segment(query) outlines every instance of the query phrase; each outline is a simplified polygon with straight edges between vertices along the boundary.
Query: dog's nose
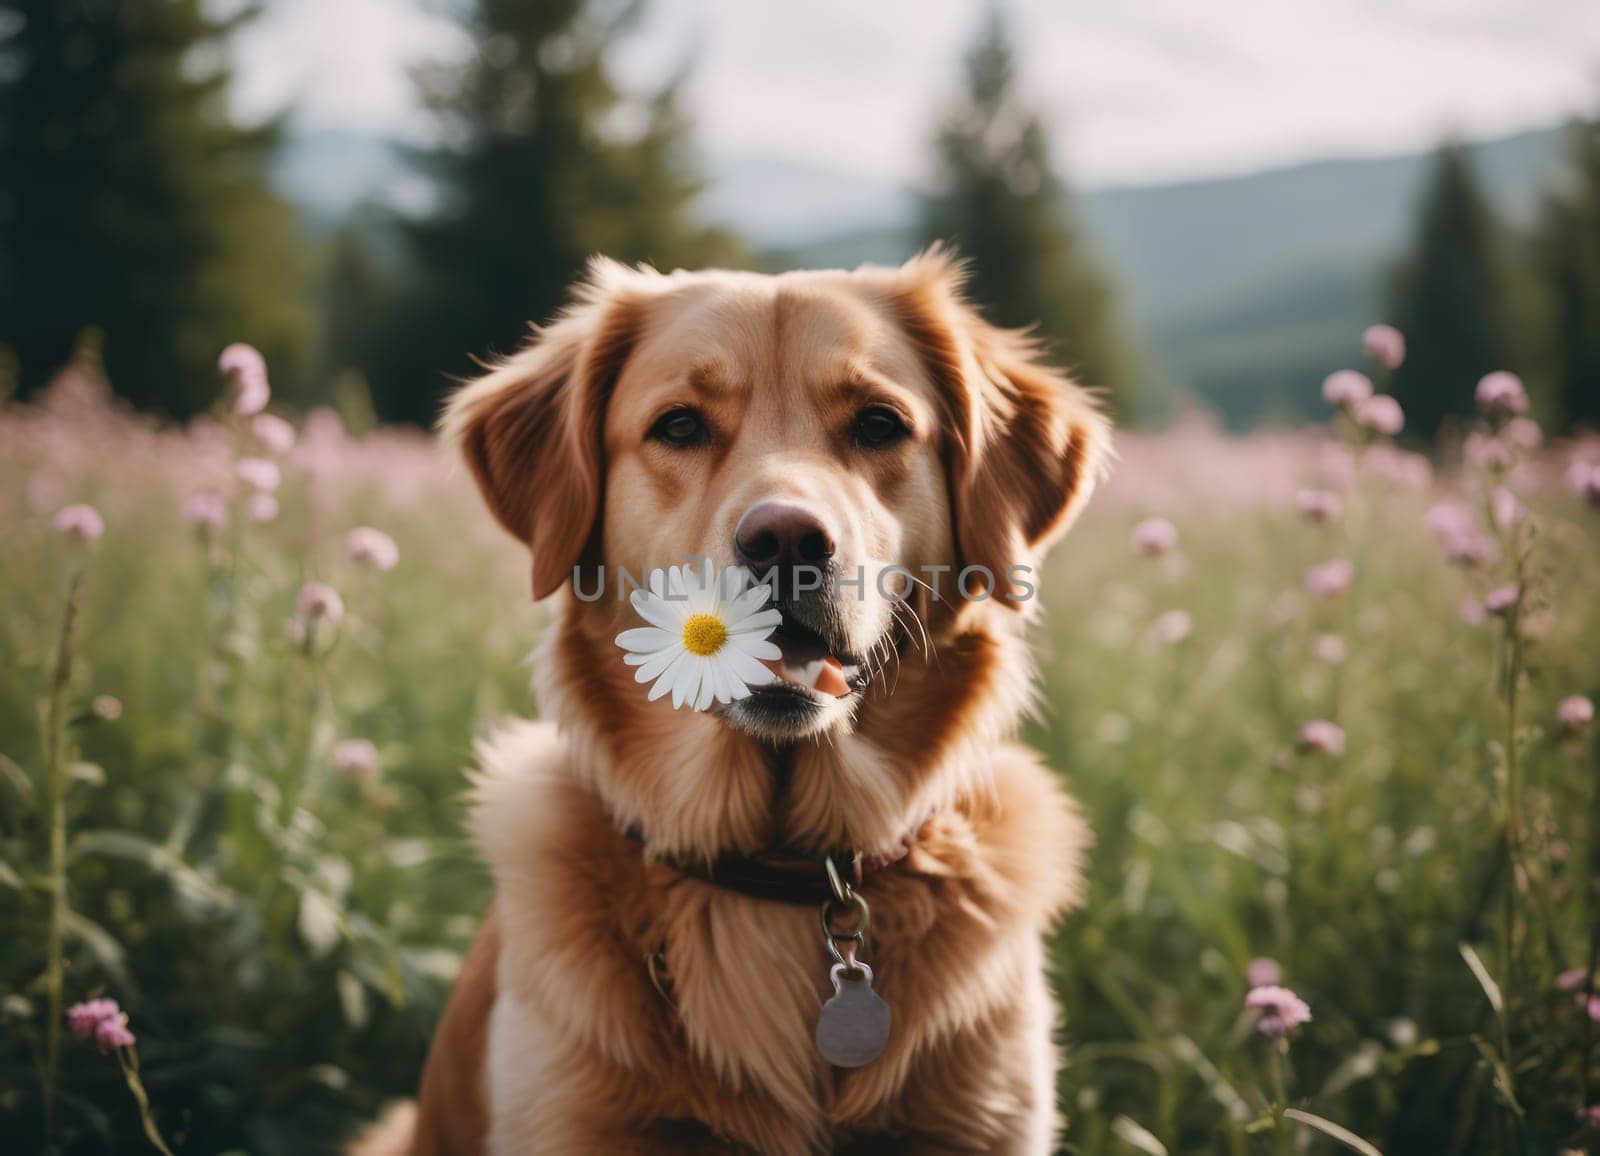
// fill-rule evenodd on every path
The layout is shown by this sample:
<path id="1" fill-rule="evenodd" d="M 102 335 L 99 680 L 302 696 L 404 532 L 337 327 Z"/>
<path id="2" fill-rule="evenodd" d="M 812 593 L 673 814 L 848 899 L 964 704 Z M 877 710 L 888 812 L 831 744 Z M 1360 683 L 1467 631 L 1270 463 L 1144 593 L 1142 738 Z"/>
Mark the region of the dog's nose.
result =
<path id="1" fill-rule="evenodd" d="M 832 558 L 835 548 L 833 536 L 816 515 L 800 507 L 779 501 L 762 501 L 749 508 L 740 519 L 734 534 L 735 551 L 740 561 L 758 574 L 779 566 L 822 565 Z"/>

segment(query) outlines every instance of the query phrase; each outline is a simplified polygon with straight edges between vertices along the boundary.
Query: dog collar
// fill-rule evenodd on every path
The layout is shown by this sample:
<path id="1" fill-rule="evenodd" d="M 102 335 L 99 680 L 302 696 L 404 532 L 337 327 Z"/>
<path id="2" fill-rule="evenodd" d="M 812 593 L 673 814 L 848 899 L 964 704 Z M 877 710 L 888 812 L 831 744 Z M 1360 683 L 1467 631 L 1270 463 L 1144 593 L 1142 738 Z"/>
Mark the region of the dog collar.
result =
<path id="1" fill-rule="evenodd" d="M 710 862 L 665 857 L 661 860 L 681 875 L 756 899 L 795 905 L 818 905 L 835 897 L 835 891 L 828 869 L 830 862 L 845 883 L 855 888 L 889 861 L 878 857 L 867 858 L 854 850 L 836 850 L 820 856 L 810 856 L 785 848 L 754 855 L 725 854 Z M 646 841 L 638 827 L 629 826 L 622 832 L 629 840 L 644 846 Z"/>
<path id="2" fill-rule="evenodd" d="M 855 889 L 907 854 L 921 823 L 909 830 L 893 852 L 867 855 L 853 849 L 839 849 L 816 855 L 783 847 L 751 855 L 727 853 L 710 862 L 665 856 L 660 860 L 680 875 L 756 899 L 795 905 L 816 905 L 837 898 L 838 890 L 829 870 L 830 862 L 840 881 Z M 648 843 L 638 825 L 622 826 L 617 827 L 628 840 L 644 847 Z"/>

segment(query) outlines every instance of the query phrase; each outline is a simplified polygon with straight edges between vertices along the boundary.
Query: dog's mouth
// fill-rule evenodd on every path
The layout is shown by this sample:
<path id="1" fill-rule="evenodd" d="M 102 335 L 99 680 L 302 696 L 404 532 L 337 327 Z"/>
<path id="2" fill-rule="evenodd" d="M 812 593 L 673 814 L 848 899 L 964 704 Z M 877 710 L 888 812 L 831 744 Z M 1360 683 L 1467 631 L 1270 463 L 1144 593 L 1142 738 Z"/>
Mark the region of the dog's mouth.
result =
<path id="1" fill-rule="evenodd" d="M 770 638 L 782 651 L 781 658 L 762 661 L 775 677 L 775 682 L 751 689 L 756 694 L 797 695 L 819 702 L 847 697 L 864 684 L 863 664 L 857 656 L 800 620 L 793 608 L 779 605 L 783 620 Z"/>

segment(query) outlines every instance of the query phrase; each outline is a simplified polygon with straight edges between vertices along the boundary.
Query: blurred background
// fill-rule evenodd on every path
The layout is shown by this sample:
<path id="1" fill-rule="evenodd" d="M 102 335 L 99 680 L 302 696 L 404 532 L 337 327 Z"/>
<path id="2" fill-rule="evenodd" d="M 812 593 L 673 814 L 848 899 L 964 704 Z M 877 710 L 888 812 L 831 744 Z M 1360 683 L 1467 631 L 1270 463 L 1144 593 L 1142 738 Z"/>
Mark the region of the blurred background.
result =
<path id="1" fill-rule="evenodd" d="M 1119 465 L 1041 577 L 1040 708 L 1025 735 L 1059 770 L 1096 831 L 1085 904 L 1054 937 L 1052 974 L 1063 1007 L 1062 1152 L 1095 1156 L 1564 1153 L 1600 1150 L 1600 665 L 1600 6 L 1588 0 L 1149 0 L 1135 4 L 679 0 L 0 0 L 0 1153 L 324 1153 L 416 1083 L 431 1032 L 490 894 L 462 825 L 462 769 L 496 720 L 533 712 L 528 655 L 548 617 L 527 599 L 526 559 L 426 432 L 451 381 L 552 315 L 587 258 L 765 269 L 896 261 L 941 240 L 971 259 L 973 297 L 998 322 L 1037 326 L 1057 359 L 1103 390 L 1118 422 Z"/>
<path id="2" fill-rule="evenodd" d="M 247 339 L 267 352 L 280 394 L 302 403 L 365 396 L 381 419 L 429 423 L 446 379 L 488 350 L 514 348 L 529 321 L 549 318 L 588 252 L 666 267 L 729 264 L 763 269 L 898 261 L 937 238 L 973 259 L 976 294 L 1003 323 L 1038 323 L 1062 359 L 1111 392 L 1123 421 L 1155 422 L 1200 405 L 1236 427 L 1314 414 L 1317 382 L 1356 352 L 1355 334 L 1375 319 L 1400 325 L 1418 351 L 1394 386 L 1423 436 L 1452 414 L 1450 383 L 1508 367 L 1533 384 L 1545 416 L 1563 427 L 1595 418 L 1600 396 L 1600 137 L 1600 10 L 1579 0 L 1232 2 L 1197 11 L 1175 0 L 1115 11 L 1045 2 L 813 4 L 791 12 L 709 0 L 499 2 L 462 0 L 183 0 L 0 3 L 0 337 L 23 395 L 43 385 L 93 326 L 114 386 L 137 405 L 182 417 L 200 408 L 214 350 Z"/>

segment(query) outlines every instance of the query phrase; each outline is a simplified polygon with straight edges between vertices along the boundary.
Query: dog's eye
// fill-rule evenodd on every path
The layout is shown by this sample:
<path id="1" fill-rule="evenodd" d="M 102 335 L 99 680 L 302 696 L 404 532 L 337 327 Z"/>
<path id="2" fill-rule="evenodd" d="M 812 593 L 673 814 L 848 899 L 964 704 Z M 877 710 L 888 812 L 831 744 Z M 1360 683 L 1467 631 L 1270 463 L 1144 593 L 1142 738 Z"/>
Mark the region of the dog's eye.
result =
<path id="1" fill-rule="evenodd" d="M 651 429 L 649 437 L 676 447 L 696 446 L 707 441 L 707 429 L 698 414 L 689 409 L 675 409 L 662 416 Z"/>
<path id="2" fill-rule="evenodd" d="M 905 438 L 910 432 L 903 419 L 893 410 L 879 405 L 863 409 L 856 417 L 851 430 L 853 439 L 861 446 L 871 449 L 885 448 Z"/>

